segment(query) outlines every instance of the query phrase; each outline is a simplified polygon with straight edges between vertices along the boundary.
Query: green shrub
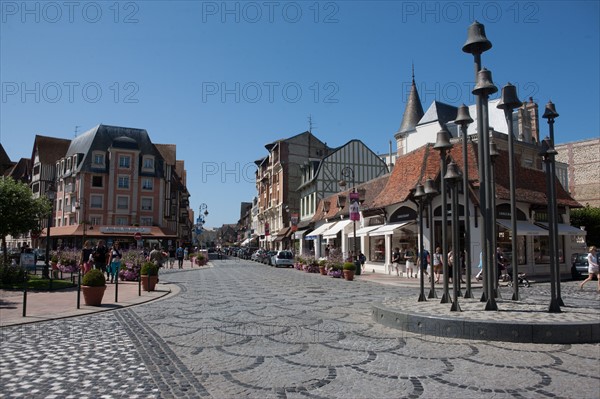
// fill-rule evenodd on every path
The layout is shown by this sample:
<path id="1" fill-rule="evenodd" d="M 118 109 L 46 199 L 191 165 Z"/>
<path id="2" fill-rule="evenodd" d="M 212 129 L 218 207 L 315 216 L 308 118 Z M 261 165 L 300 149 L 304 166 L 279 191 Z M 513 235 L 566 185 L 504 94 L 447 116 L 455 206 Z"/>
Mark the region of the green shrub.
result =
<path id="1" fill-rule="evenodd" d="M 319 267 L 326 267 L 327 265 L 327 261 L 324 259 L 320 259 L 318 263 Z"/>
<path id="2" fill-rule="evenodd" d="M 142 265 L 140 274 L 143 275 L 153 276 L 157 276 L 158 274 L 158 266 L 151 262 L 146 262 Z"/>
<path id="3" fill-rule="evenodd" d="M 345 262 L 343 265 L 343 270 L 354 271 L 356 270 L 356 266 L 351 262 Z"/>
<path id="4" fill-rule="evenodd" d="M 85 286 L 97 287 L 106 286 L 106 281 L 104 275 L 100 270 L 96 269 L 92 269 L 86 273 L 83 277 L 81 284 Z"/>
<path id="5" fill-rule="evenodd" d="M 11 261 L 4 262 L 4 260 L 0 260 L 0 283 L 8 285 L 15 284 L 19 284 L 24 282 L 28 277 L 26 268 L 22 268 L 18 265 L 11 265 Z"/>

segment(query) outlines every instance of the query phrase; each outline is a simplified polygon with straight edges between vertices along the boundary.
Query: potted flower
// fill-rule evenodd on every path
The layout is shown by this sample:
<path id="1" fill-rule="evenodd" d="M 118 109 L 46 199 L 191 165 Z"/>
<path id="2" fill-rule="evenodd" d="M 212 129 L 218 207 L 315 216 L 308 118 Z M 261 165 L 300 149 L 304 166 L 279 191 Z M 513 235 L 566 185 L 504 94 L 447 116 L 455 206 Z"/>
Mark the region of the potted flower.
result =
<path id="1" fill-rule="evenodd" d="M 323 259 L 318 262 L 319 267 L 319 271 L 321 275 L 327 275 L 327 263 L 325 259 Z"/>
<path id="2" fill-rule="evenodd" d="M 156 283 L 158 282 L 158 266 L 151 262 L 146 262 L 142 265 L 140 273 L 141 275 L 141 280 L 142 286 L 145 291 L 154 291 Z"/>
<path id="3" fill-rule="evenodd" d="M 343 274 L 345 279 L 349 281 L 353 280 L 356 269 L 356 267 L 354 263 L 350 262 L 345 262 L 343 265 Z"/>
<path id="4" fill-rule="evenodd" d="M 334 278 L 339 278 L 342 276 L 342 272 L 341 265 L 337 264 L 331 264 L 329 268 L 329 270 L 328 275 Z"/>
<path id="5" fill-rule="evenodd" d="M 200 254 L 195 258 L 195 262 L 198 266 L 202 266 L 206 265 L 206 258 L 201 254 Z"/>
<path id="6" fill-rule="evenodd" d="M 84 299 L 85 304 L 89 306 L 100 306 L 104 293 L 106 289 L 106 281 L 104 275 L 101 271 L 96 269 L 92 269 L 87 273 L 83 276 L 81 288 L 83 293 Z"/>

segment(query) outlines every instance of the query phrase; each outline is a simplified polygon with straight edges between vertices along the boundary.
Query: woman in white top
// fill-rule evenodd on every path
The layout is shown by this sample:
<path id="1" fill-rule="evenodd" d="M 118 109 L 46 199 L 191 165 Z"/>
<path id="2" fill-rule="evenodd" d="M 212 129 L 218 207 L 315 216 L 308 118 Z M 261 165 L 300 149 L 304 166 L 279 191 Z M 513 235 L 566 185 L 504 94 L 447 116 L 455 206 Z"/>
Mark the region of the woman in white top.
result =
<path id="1" fill-rule="evenodd" d="M 600 292 L 600 268 L 598 262 L 598 258 L 596 252 L 596 247 L 592 245 L 589 249 L 589 253 L 587 258 L 588 262 L 588 270 L 589 274 L 587 279 L 583 281 L 580 285 L 580 289 L 583 289 L 584 284 L 592 280 L 594 275 L 596 275 L 598 280 L 598 292 Z"/>

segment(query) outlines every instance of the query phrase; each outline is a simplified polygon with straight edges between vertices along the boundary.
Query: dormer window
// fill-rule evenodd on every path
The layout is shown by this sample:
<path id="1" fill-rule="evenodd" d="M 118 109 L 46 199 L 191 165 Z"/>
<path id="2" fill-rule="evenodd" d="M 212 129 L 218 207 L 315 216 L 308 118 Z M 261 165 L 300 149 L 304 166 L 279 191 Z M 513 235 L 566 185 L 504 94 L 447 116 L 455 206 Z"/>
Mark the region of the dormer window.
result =
<path id="1" fill-rule="evenodd" d="M 102 167 L 102 169 L 105 165 L 105 156 L 103 152 L 94 152 L 93 155 L 93 166 L 96 167 Z"/>
<path id="2" fill-rule="evenodd" d="M 68 173 L 71 170 L 72 160 L 70 156 L 68 159 L 67 157 L 66 169 Z"/>
<path id="3" fill-rule="evenodd" d="M 154 161 L 155 161 L 153 156 L 145 155 L 143 158 L 142 169 L 145 171 L 149 171 L 154 172 L 155 168 L 155 166 Z"/>

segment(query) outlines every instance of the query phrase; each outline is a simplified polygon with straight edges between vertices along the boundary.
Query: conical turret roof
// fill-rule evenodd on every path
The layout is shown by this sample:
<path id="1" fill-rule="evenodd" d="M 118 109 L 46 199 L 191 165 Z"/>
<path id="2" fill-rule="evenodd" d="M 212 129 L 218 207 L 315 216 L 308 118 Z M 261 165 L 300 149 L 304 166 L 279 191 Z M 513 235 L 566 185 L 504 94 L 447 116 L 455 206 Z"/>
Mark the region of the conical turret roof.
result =
<path id="1" fill-rule="evenodd" d="M 411 89 L 409 95 L 401 124 L 398 133 L 404 133 L 413 130 L 423 116 L 424 112 L 421 103 L 417 89 L 414 78 L 414 72 L 413 70 Z"/>

